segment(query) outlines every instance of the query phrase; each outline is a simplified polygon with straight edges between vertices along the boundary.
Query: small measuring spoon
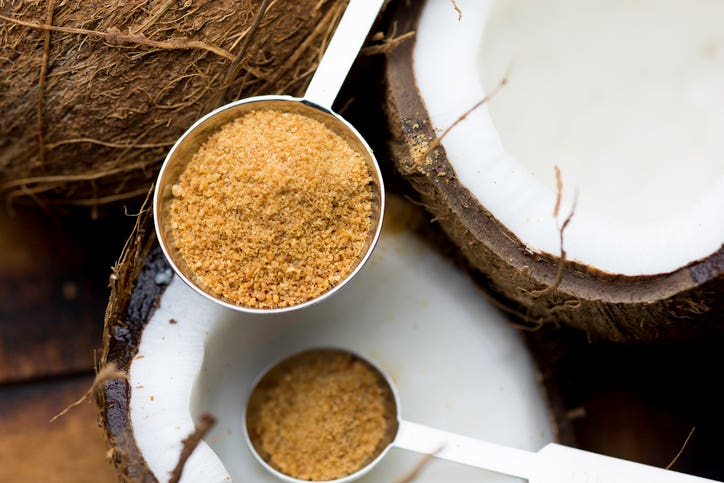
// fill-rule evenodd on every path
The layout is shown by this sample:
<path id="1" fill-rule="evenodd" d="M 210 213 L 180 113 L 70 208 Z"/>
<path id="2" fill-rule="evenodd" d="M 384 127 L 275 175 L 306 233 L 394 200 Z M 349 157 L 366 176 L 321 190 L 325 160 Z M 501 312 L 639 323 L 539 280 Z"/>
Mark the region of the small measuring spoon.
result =
<path id="1" fill-rule="evenodd" d="M 356 129 L 342 117 L 332 111 L 331 107 L 345 78 L 385 0 L 350 0 L 330 42 L 306 91 L 302 98 L 280 95 L 257 96 L 236 101 L 225 105 L 204 116 L 191 126 L 178 140 L 169 152 L 160 170 L 154 193 L 153 205 L 155 229 L 159 243 L 172 268 L 183 281 L 203 297 L 228 308 L 242 312 L 267 314 L 286 312 L 306 307 L 327 298 L 340 289 L 354 277 L 370 257 L 380 235 L 384 208 L 384 189 L 382 177 L 377 161 L 370 147 Z M 354 267 L 339 283 L 317 297 L 295 305 L 278 308 L 258 308 L 243 306 L 223 298 L 196 283 L 191 269 L 184 262 L 173 242 L 173 231 L 169 222 L 170 205 L 173 200 L 172 188 L 177 182 L 193 156 L 208 138 L 223 126 L 251 111 L 261 109 L 273 109 L 300 114 L 321 122 L 328 128 L 343 139 L 363 157 L 372 178 L 373 198 L 371 217 L 371 227 L 361 254 Z"/>
<path id="2" fill-rule="evenodd" d="M 614 483 L 649 482 L 665 483 L 686 482 L 708 482 L 715 481 L 585 451 L 553 443 L 549 444 L 536 453 L 504 446 L 406 421 L 401 418 L 399 396 L 395 386 L 383 370 L 362 356 L 342 349 L 321 348 L 304 351 L 283 360 L 264 372 L 255 384 L 248 402 L 243 419 L 245 439 L 255 459 L 272 474 L 282 480 L 292 483 L 300 483 L 307 480 L 298 479 L 281 472 L 259 454 L 263 452 L 259 438 L 249 434 L 249 427 L 253 425 L 256 417 L 254 413 L 257 402 L 251 403 L 262 394 L 258 389 L 272 387 L 294 366 L 312 358 L 341 354 L 347 355 L 366 364 L 377 375 L 387 403 L 390 407 L 385 440 L 378 445 L 378 453 L 371 456 L 369 463 L 350 475 L 327 481 L 333 483 L 347 483 L 364 476 L 378 464 L 392 447 L 400 448 L 479 468 L 525 479 L 532 483 L 584 483 L 591 482 Z"/>

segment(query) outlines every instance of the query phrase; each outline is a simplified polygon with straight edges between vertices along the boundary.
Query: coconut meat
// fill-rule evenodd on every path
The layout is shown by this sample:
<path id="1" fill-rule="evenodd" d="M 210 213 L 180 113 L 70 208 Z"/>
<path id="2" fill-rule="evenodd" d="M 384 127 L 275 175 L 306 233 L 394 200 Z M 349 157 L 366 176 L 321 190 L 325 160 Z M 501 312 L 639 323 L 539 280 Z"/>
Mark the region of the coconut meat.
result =
<path id="1" fill-rule="evenodd" d="M 576 203 L 574 215 L 563 235 L 567 258 L 607 272 L 630 275 L 666 273 L 714 253 L 724 242 L 724 100 L 724 38 L 719 23 L 724 16 L 724 3 L 714 0 L 549 0 L 456 1 L 462 13 L 460 20 L 450 0 L 427 0 L 418 26 L 413 65 L 418 88 L 434 127 L 440 133 L 497 86 L 504 75 L 509 81 L 492 100 L 474 111 L 446 135 L 441 142 L 460 182 L 504 225 L 532 251 L 560 254 L 560 227 Z M 563 185 L 561 210 L 553 217 L 557 195 L 555 165 L 559 168 Z"/>
<path id="2" fill-rule="evenodd" d="M 199 374 L 204 356 L 204 341 L 209 329 L 216 321 L 221 309 L 213 305 L 195 303 L 187 298 L 183 300 L 173 296 L 173 286 L 183 284 L 176 277 L 162 298 L 158 308 L 144 330 L 137 354 L 133 361 L 129 372 L 131 388 L 130 413 L 136 443 L 150 469 L 160 481 L 166 481 L 178 463 L 184 439 L 194 432 L 195 426 L 191 411 L 193 385 Z M 224 465 L 205 441 L 201 441 L 184 465 L 181 482 L 223 482 L 232 481 Z M 180 292 L 185 296 L 189 296 L 190 289 L 184 286 Z M 160 275 L 171 277 L 169 268 L 168 272 Z"/>
<path id="3" fill-rule="evenodd" d="M 194 421 L 207 411 L 218 421 L 185 465 L 181 482 L 278 481 L 255 461 L 243 438 L 243 406 L 258 374 L 278 359 L 311 347 L 341 347 L 369 357 L 392 375 L 400 393 L 404 417 L 416 422 L 518 448 L 536 450 L 553 440 L 550 418 L 535 375 L 534 366 L 521 335 L 498 309 L 484 298 L 466 276 L 418 236 L 406 229 L 400 220 L 409 220 L 409 212 L 391 216 L 389 207 L 403 202 L 392 198 L 387 208 L 385 229 L 369 262 L 351 283 L 331 299 L 303 310 L 274 316 L 242 313 L 218 306 L 190 289 L 178 276 L 171 279 L 142 334 L 138 352 L 130 367 L 131 392 L 130 413 L 136 443 L 153 474 L 163 482 L 177 463 L 182 440 L 193 431 Z M 517 479 L 446 461 L 434 461 L 417 480 L 421 483 L 443 481 L 469 482 L 490 481 L 509 482 Z M 421 461 L 418 454 L 393 448 L 381 464 L 359 481 L 397 481 Z"/>

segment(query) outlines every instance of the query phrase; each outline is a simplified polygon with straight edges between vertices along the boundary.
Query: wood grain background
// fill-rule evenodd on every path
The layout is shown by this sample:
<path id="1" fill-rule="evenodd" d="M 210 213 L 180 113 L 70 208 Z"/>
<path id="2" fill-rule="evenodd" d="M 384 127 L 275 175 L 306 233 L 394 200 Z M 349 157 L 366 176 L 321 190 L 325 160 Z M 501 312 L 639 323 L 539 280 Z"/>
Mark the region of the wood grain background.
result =
<path id="1" fill-rule="evenodd" d="M 94 403 L 84 403 L 53 423 L 48 420 L 86 392 L 93 379 L 94 352 L 100 348 L 104 312 L 107 301 L 110 269 L 130 230 L 133 221 L 122 214 L 99 221 L 92 221 L 85 217 L 75 220 L 52 218 L 34 209 L 18 209 L 13 216 L 0 209 L 0 482 L 110 482 L 116 480 L 113 469 L 105 460 L 106 448 L 103 433 L 97 423 L 97 411 Z"/>

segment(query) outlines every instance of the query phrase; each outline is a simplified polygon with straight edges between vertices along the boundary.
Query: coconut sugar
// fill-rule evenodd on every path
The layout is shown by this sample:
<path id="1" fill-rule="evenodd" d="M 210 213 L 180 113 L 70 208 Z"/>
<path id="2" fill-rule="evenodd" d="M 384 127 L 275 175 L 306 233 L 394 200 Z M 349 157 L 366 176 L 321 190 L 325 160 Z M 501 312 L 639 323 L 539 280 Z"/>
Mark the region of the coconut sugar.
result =
<path id="1" fill-rule="evenodd" d="M 348 353 L 333 351 L 312 351 L 303 355 L 268 382 L 262 381 L 253 392 L 247 415 L 247 431 L 258 453 L 273 467 L 285 474 L 302 480 L 323 481 L 344 477 L 358 471 L 372 461 L 391 440 L 389 436 L 390 421 L 395 419 L 389 402 L 392 396 L 383 389 L 379 374 L 364 361 Z"/>
<path id="2" fill-rule="evenodd" d="M 344 279 L 353 269 L 363 254 L 371 227 L 373 195 L 372 178 L 363 157 L 344 140 L 320 122 L 299 114 L 268 109 L 250 112 L 224 126 L 203 144 L 172 189 L 174 197 L 170 212 L 174 243 L 181 257 L 194 274 L 195 282 L 207 290 L 235 304 L 256 308 L 277 308 L 300 304 L 321 295 Z"/>

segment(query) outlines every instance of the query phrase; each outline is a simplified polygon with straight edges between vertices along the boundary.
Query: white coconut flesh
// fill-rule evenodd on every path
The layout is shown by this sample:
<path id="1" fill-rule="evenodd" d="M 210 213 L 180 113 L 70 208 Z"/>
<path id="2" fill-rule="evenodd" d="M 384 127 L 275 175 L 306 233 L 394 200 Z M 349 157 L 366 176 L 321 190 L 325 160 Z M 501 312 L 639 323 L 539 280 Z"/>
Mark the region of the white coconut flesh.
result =
<path id="1" fill-rule="evenodd" d="M 462 14 L 461 20 L 449 0 L 427 0 L 415 35 L 414 70 L 418 87 L 434 128 L 440 133 L 496 87 L 505 75 L 509 81 L 492 99 L 451 130 L 442 143 L 459 180 L 475 198 L 532 251 L 560 255 L 559 229 L 573 207 L 577 192 L 576 210 L 563 236 L 568 259 L 614 274 L 635 275 L 666 273 L 713 254 L 724 243 L 724 35 L 721 28 L 724 3 L 717 0 L 456 0 Z M 557 218 L 553 217 L 557 194 L 555 166 L 559 167 L 563 185 L 563 201 Z"/>
<path id="2" fill-rule="evenodd" d="M 350 285 L 327 301 L 296 314 L 269 317 L 244 315 L 213 305 L 174 277 L 160 300 L 160 305 L 143 332 L 138 352 L 130 368 L 131 389 L 130 414 L 136 442 L 152 473 L 164 482 L 177 462 L 183 438 L 193 431 L 193 423 L 205 411 L 216 417 L 218 423 L 185 465 L 182 482 L 275 481 L 252 457 L 243 437 L 243 406 L 256 376 L 268 365 L 282 357 L 310 347 L 331 346 L 350 349 L 370 358 L 390 373 L 399 388 L 404 418 L 523 449 L 537 450 L 552 440 L 551 420 L 535 376 L 534 365 L 519 334 L 493 305 L 487 302 L 466 276 L 409 231 L 385 229 L 372 258 Z M 435 461 L 416 479 L 420 482 L 504 482 L 520 480 L 444 461 Z M 380 465 L 360 481 L 397 481 L 419 463 L 421 456 L 393 448 Z"/>

